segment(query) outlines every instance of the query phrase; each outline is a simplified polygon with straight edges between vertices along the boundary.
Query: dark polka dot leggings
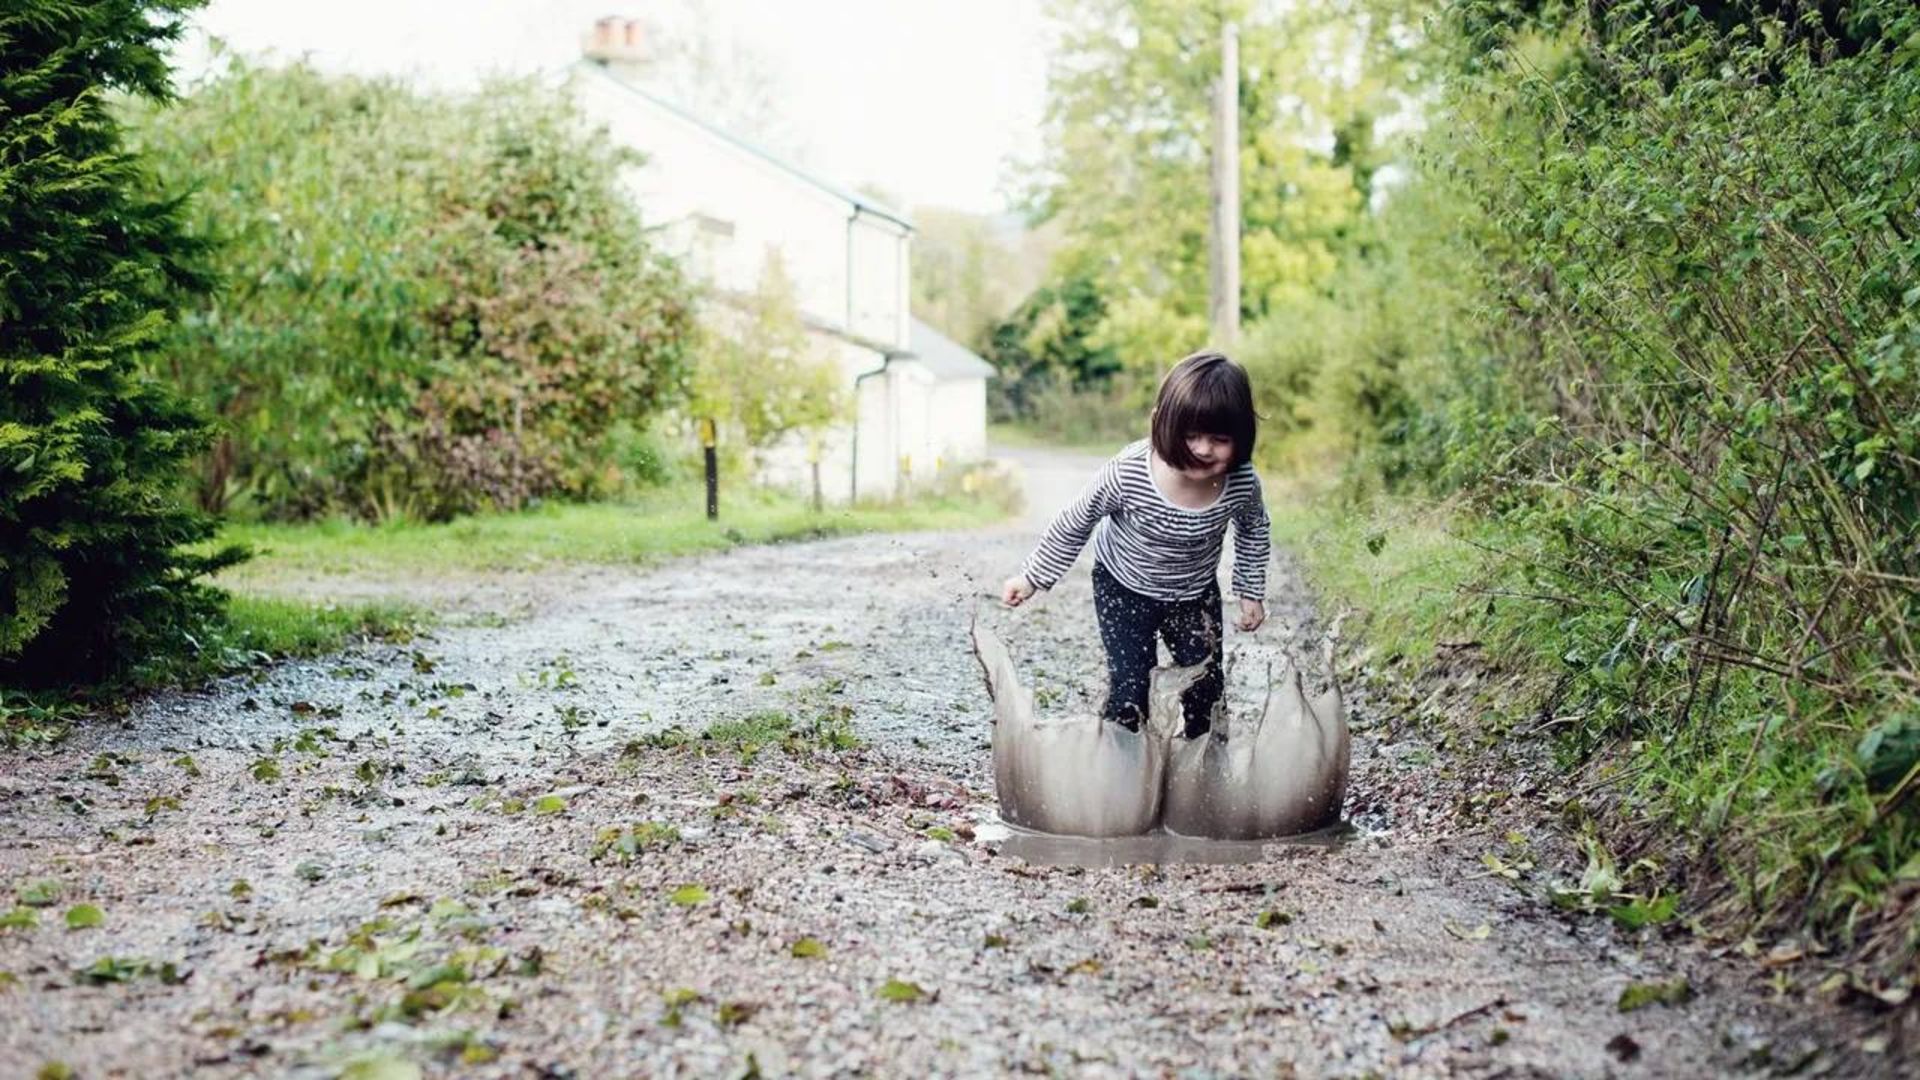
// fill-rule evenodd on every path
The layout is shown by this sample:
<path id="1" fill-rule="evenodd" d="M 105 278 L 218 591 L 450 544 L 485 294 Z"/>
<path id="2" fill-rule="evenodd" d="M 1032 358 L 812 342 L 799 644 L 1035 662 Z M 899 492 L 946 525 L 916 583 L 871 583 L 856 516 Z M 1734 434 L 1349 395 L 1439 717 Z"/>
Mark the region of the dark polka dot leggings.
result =
<path id="1" fill-rule="evenodd" d="M 1096 561 L 1092 576 L 1097 620 L 1107 658 L 1110 689 L 1103 717 L 1137 731 L 1147 714 L 1151 673 L 1157 662 L 1156 635 L 1166 643 L 1176 665 L 1184 666 L 1206 662 L 1207 670 L 1183 696 L 1186 737 L 1194 738 L 1210 730 L 1212 712 L 1222 693 L 1221 645 L 1223 625 L 1221 596 L 1216 583 L 1200 598 L 1183 601 L 1163 601 L 1129 590 Z"/>

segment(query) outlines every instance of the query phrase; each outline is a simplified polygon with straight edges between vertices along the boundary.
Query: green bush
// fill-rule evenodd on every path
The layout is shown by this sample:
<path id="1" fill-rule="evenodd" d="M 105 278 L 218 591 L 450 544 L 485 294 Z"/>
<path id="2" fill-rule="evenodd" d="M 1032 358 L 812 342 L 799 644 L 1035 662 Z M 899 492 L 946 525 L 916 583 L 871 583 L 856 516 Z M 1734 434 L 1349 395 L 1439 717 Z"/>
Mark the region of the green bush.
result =
<path id="1" fill-rule="evenodd" d="M 1403 483 L 1463 491 L 1508 541 L 1500 572 L 1515 597 L 1488 607 L 1558 678 L 1568 757 L 1625 752 L 1644 781 L 1622 793 L 1622 821 L 1652 821 L 1695 835 L 1703 894 L 1722 881 L 1725 910 L 1787 926 L 1809 911 L 1830 927 L 1852 928 L 1920 858 L 1916 759 L 1898 721 L 1920 714 L 1920 651 L 1910 630 L 1920 616 L 1920 153 L 1920 10 L 1904 0 L 1861 0 L 1814 7 L 1761 1 L 1699 5 L 1643 0 L 1588 6 L 1456 0 L 1442 5 L 1444 123 L 1430 131 L 1420 197 L 1452 210 L 1450 227 L 1402 234 L 1409 266 L 1450 264 L 1461 287 L 1442 294 L 1432 332 L 1392 379 L 1406 408 L 1380 417 L 1368 460 Z"/>
<path id="2" fill-rule="evenodd" d="M 999 374 L 989 382 L 989 414 L 998 421 L 1034 421 L 1048 419 L 1039 415 L 1042 397 L 1105 390 L 1121 367 L 1116 351 L 1091 341 L 1105 316 L 1107 306 L 1094 281 L 1084 276 L 1075 276 L 1055 284 L 1043 285 L 988 333 L 985 354 Z"/>
<path id="3" fill-rule="evenodd" d="M 439 519 L 483 507 L 513 508 L 543 496 L 592 497 L 624 485 L 611 438 L 618 426 L 640 424 L 683 396 L 692 327 L 689 289 L 676 268 L 653 251 L 618 177 L 631 158 L 587 128 L 563 97 L 528 83 L 495 83 L 470 96 L 429 96 L 394 82 L 325 76 L 301 66 L 270 70 L 235 61 L 172 110 L 137 112 L 133 124 L 166 183 L 198 186 L 191 208 L 199 230 L 224 241 L 224 289 L 186 312 L 157 366 L 222 418 L 222 439 L 205 460 L 198 494 L 208 508 L 240 500 L 273 517 L 303 517 L 342 510 L 369 519 Z"/>
<path id="4" fill-rule="evenodd" d="M 213 523 L 174 498 L 184 462 L 208 442 L 206 421 L 176 395 L 137 374 L 138 361 L 164 339 L 174 303 L 205 284 L 198 267 L 204 246 L 184 233 L 178 201 L 152 194 L 142 158 L 123 149 L 122 131 L 105 103 L 109 87 L 159 102 L 170 95 L 164 49 L 179 33 L 181 2 L 66 3 L 26 0 L 0 12 L 0 382 L 0 476 L 0 681 L 16 686 L 54 684 L 104 675 L 159 647 L 176 645 L 217 610 L 216 596 L 197 580 L 238 557 L 231 551 L 189 556 L 180 547 L 210 538 Z"/>

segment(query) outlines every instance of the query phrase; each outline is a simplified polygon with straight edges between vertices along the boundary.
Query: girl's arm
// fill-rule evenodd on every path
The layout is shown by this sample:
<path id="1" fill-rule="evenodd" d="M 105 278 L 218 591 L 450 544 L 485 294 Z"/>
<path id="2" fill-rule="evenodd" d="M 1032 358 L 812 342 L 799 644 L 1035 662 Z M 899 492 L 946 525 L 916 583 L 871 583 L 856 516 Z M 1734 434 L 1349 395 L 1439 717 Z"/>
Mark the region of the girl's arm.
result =
<path id="1" fill-rule="evenodd" d="M 1049 589 L 1067 574 L 1085 546 L 1099 520 L 1115 510 L 1120 505 L 1116 458 L 1107 462 L 1078 497 L 1055 516 L 1038 545 L 1023 563 L 1022 574 L 1035 589 Z"/>
<path id="2" fill-rule="evenodd" d="M 1256 475 L 1251 475 L 1252 491 L 1233 518 L 1235 558 L 1232 585 L 1234 593 L 1242 600 L 1263 604 L 1266 597 L 1267 570 L 1271 552 L 1269 516 L 1264 503 L 1263 489 Z"/>

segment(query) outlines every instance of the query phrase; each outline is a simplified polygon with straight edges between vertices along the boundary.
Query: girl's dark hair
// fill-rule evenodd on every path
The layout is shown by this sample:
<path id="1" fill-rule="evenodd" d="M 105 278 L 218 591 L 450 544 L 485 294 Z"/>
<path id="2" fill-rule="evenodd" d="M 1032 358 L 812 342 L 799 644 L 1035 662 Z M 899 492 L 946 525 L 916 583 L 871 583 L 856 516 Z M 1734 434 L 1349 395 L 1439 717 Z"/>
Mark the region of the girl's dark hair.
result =
<path id="1" fill-rule="evenodd" d="M 1151 424 L 1151 440 L 1154 451 L 1167 463 L 1179 469 L 1197 468 L 1199 464 L 1188 451 L 1186 439 L 1193 434 L 1225 435 L 1233 438 L 1232 468 L 1250 461 L 1255 445 L 1257 421 L 1249 379 L 1244 369 L 1219 352 L 1203 352 L 1190 355 L 1174 366 L 1160 386 Z"/>

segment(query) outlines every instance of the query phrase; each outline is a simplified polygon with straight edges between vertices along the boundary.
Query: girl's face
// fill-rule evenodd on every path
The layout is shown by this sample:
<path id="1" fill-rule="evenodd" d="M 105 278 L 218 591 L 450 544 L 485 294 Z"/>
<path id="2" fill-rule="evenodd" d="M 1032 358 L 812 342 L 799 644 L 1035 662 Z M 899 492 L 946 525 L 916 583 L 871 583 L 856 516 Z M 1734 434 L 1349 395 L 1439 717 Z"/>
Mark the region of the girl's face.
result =
<path id="1" fill-rule="evenodd" d="M 1188 478 L 1196 480 L 1211 480 L 1222 476 L 1231 466 L 1234 450 L 1234 439 L 1227 435 L 1194 433 L 1186 436 L 1185 441 L 1188 452 L 1199 465 L 1182 471 Z"/>

